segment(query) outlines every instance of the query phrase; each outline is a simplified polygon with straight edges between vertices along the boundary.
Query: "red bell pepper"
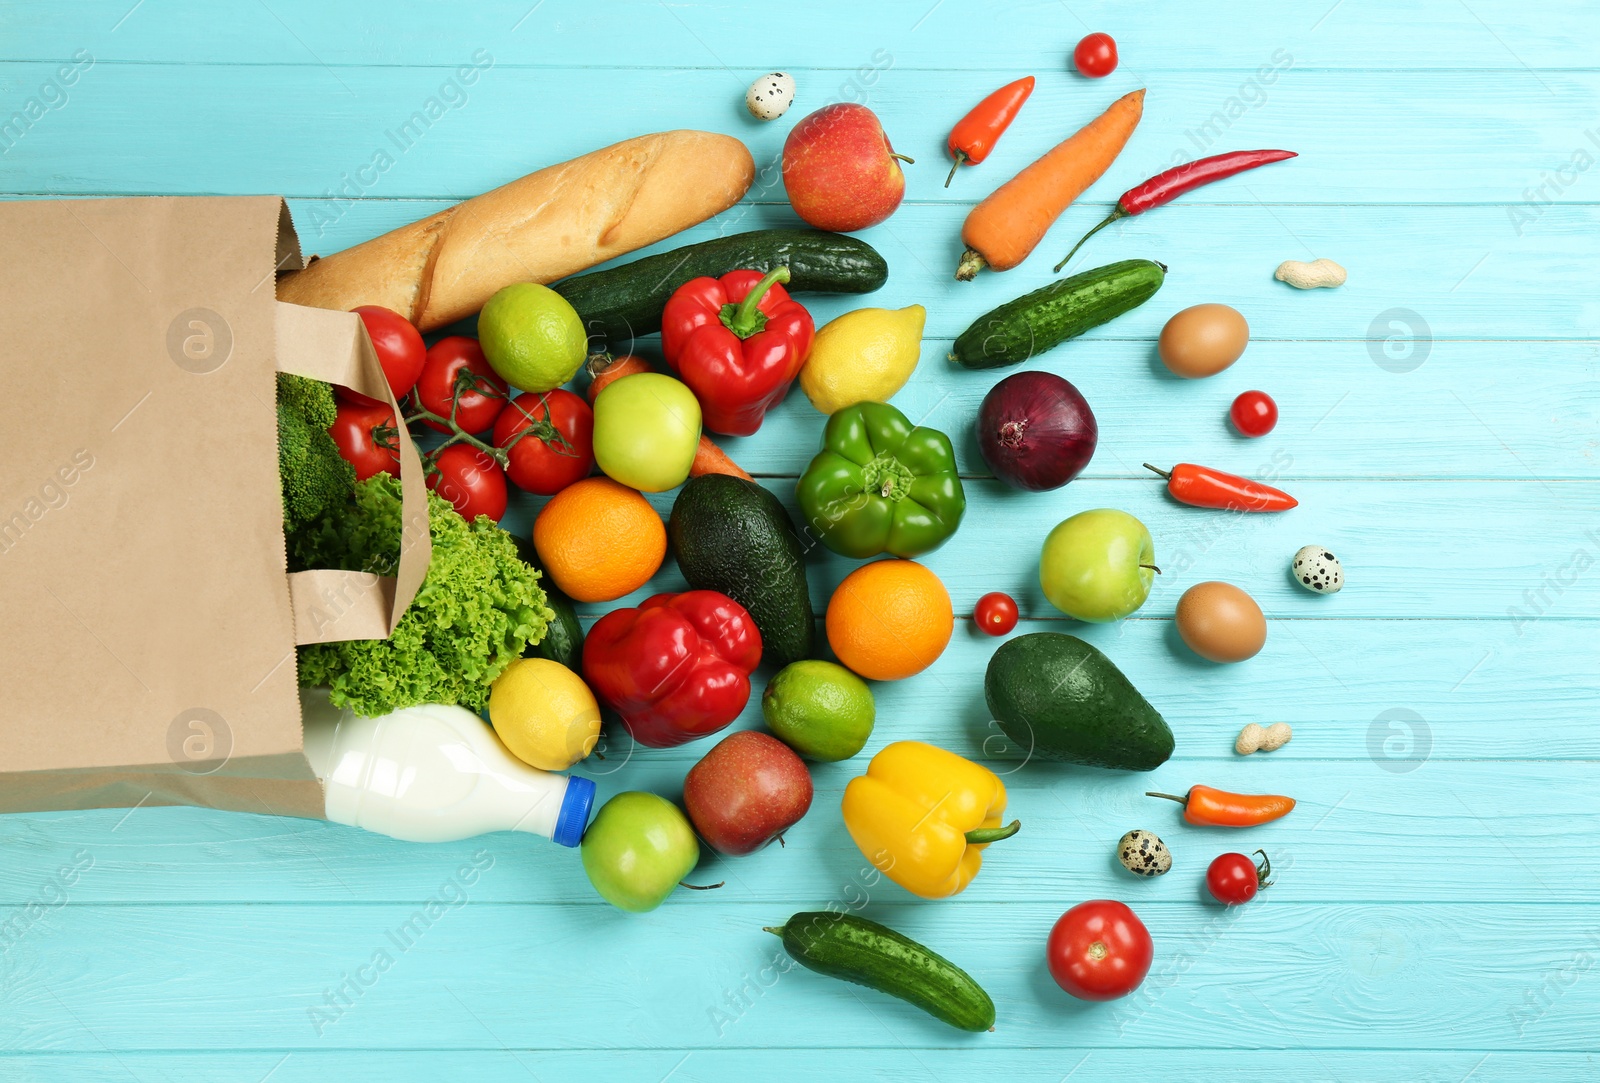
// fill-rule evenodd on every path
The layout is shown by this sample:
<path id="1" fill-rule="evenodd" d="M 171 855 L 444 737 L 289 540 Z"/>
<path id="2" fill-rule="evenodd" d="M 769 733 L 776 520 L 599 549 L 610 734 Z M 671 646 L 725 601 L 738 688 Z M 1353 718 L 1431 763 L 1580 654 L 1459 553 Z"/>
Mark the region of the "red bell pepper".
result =
<path id="1" fill-rule="evenodd" d="M 711 590 L 695 590 L 676 594 L 662 593 L 645 600 L 639 607 L 613 610 L 594 624 L 584 642 L 582 664 L 585 678 L 597 698 L 619 713 L 637 743 L 652 748 L 671 747 L 714 733 L 728 726 L 746 706 L 750 695 L 749 675 L 759 664 L 762 652 L 761 637 L 747 609 L 725 595 Z"/>
<path id="2" fill-rule="evenodd" d="M 735 270 L 718 278 L 696 277 L 678 288 L 668 300 L 662 316 L 662 349 L 666 360 L 695 394 L 701 405 L 705 428 L 723 435 L 748 436 L 760 429 L 766 410 L 783 399 L 808 356 L 815 333 L 813 320 L 805 308 L 791 299 L 781 284 L 790 280 L 788 267 L 778 267 L 764 275 L 756 270 Z"/>

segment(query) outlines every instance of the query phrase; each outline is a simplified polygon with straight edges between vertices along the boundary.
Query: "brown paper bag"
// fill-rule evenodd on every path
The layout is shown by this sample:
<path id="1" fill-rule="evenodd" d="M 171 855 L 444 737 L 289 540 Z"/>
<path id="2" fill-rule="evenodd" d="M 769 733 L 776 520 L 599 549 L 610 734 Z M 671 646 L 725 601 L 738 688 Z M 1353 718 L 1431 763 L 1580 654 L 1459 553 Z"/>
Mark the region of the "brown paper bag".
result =
<path id="1" fill-rule="evenodd" d="M 359 317 L 283 304 L 275 300 L 275 273 L 303 264 L 287 209 L 278 197 L 112 199 L 0 203 L 0 556 L 0 812 L 182 804 L 322 818 L 323 792 L 303 753 L 295 644 L 389 636 L 414 595 L 429 563 L 426 497 L 418 455 L 401 428 L 404 541 L 396 578 L 337 571 L 287 572 L 276 445 L 275 370 L 341 383 L 394 404 Z"/>

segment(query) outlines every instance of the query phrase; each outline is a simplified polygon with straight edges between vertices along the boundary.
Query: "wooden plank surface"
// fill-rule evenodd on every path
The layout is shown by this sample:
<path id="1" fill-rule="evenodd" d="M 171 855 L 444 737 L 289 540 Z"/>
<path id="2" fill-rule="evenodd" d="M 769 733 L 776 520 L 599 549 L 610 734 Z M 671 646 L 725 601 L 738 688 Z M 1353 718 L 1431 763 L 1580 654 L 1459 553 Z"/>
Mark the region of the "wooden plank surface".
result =
<path id="1" fill-rule="evenodd" d="M 744 138 L 764 171 L 744 203 L 652 251 L 725 233 L 794 223 L 775 164 L 791 122 L 826 100 L 861 100 L 878 112 L 897 149 L 916 157 L 903 209 L 863 235 L 890 260 L 889 284 L 870 298 L 809 297 L 819 323 L 861 304 L 928 307 L 922 361 L 896 405 L 954 437 L 970 503 L 967 524 L 928 558 L 962 613 L 992 588 L 1018 597 L 1026 630 L 1072 631 L 1105 650 L 1174 725 L 1178 752 L 1157 772 L 1136 776 L 1047 765 L 998 736 L 980 691 L 992 644 L 963 620 L 947 653 L 918 679 L 876 687 L 880 721 L 869 749 L 908 736 L 932 740 L 1003 770 L 1023 828 L 959 900 L 923 904 L 873 876 L 839 823 L 839 792 L 864 761 L 818 766 L 814 809 L 779 848 L 742 860 L 705 858 L 695 878 L 727 883 L 635 917 L 601 903 L 571 852 L 518 834 L 424 848 L 314 821 L 160 807 L 0 818 L 0 1079 L 113 1081 L 507 1080 L 962 1079 L 1591 1080 L 1600 1046 L 1597 666 L 1600 535 L 1600 277 L 1595 270 L 1600 92 L 1592 3 L 1441 0 L 1110 4 L 823 3 L 782 9 L 700 2 L 262 3 L 220 9 L 194 0 L 29 0 L 7 4 L 0 44 L 0 121 L 26 106 L 64 62 L 84 70 L 34 121 L 0 142 L 0 197 L 285 193 L 306 251 L 333 252 L 538 167 L 647 130 L 702 126 Z M 952 339 L 980 313 L 1049 279 L 1048 265 L 1130 185 L 1176 158 L 1240 146 L 1288 146 L 1300 158 L 1205 190 L 1097 236 L 1074 267 L 1145 255 L 1171 267 L 1152 303 L 1036 361 L 1075 382 L 1096 409 L 1102 442 L 1084 477 L 1056 493 L 1027 497 L 989 478 L 969 426 L 996 373 L 965 372 L 945 360 Z M 778 964 L 777 943 L 759 927 L 828 903 L 860 909 L 942 949 L 984 982 L 1000 1008 L 994 1034 L 962 1036 L 887 998 Z M 1126 153 L 1017 272 L 952 283 L 960 223 L 971 204 L 1118 94 L 1148 85 L 1147 115 Z M 1126 508 L 1150 525 L 1165 573 L 1135 619 L 1093 628 L 1061 619 L 1036 585 L 1039 541 L 1060 518 L 1099 505 Z M 1041 965 L 1045 932 L 1066 906 L 1090 897 L 1124 898 L 1151 926 L 1158 960 L 1143 989 L 1116 1005 L 1079 1005 L 1058 992 Z M 1170 613 L 1184 587 L 1213 577 L 1246 586 L 1272 618 L 1267 650 L 1236 668 L 1201 665 L 1177 642 Z M 1210 381 L 1175 381 L 1154 360 L 1154 339 L 1172 311 L 1205 300 L 1234 304 L 1251 320 L 1253 345 L 1234 369 Z M 1303 502 L 1283 516 L 1229 516 L 1175 505 L 1139 464 L 1193 461 L 1275 478 Z M 944 189 L 943 136 L 970 101 L 1027 70 L 1040 88 L 993 158 Z M 1188 827 L 1144 790 L 1200 783 L 1300 798 L 1290 818 L 1245 835 Z M 785 500 L 817 444 L 822 419 L 796 394 L 729 451 Z M 675 797 L 702 747 L 642 751 L 613 735 L 583 767 L 605 796 L 640 787 Z M 1211 855 L 1261 845 L 1272 854 L 1279 880 L 1247 909 L 1222 911 L 1198 887 Z M 389 169 L 363 172 L 387 138 L 477 54 L 492 65 Z M 1115 837 L 1140 825 L 1160 832 L 1179 857 L 1168 878 L 1131 882 L 1111 857 Z M 1350 585 L 1326 599 L 1296 589 L 1285 572 L 1292 551 L 1314 541 L 1341 554 Z M 796 74 L 801 102 L 780 122 L 760 126 L 740 106 L 748 79 L 776 67 Z M 1270 437 L 1247 443 L 1225 425 L 1227 403 L 1251 386 L 1273 394 L 1283 418 Z M 1074 41 L 1091 28 L 1117 36 L 1123 67 L 1097 84 L 1063 70 Z M 1344 289 L 1299 293 L 1271 279 L 1278 261 L 1326 255 L 1350 268 Z M 1230 750 L 1241 724 L 1282 720 L 1296 728 L 1290 746 L 1244 760 Z M 809 569 L 818 611 L 852 563 L 819 551 Z M 432 897 L 461 898 L 404 947 L 390 936 Z M 516 494 L 506 526 L 524 532 L 543 501 Z M 682 583 L 672 560 L 639 596 Z M 467 884 L 457 871 L 476 855 L 493 865 Z"/>

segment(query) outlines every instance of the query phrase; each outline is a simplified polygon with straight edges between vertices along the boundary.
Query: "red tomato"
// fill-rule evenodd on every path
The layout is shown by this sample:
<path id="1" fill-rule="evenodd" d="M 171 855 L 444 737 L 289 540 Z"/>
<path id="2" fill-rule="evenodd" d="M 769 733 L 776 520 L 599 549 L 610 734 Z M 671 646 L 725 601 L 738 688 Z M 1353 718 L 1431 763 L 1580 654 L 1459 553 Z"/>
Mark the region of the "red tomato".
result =
<path id="1" fill-rule="evenodd" d="M 503 410 L 494 427 L 493 442 L 497 447 L 508 448 L 509 461 L 507 471 L 512 482 L 530 493 L 552 495 L 590 474 L 593 463 L 593 410 L 581 397 L 562 388 L 541 394 L 521 394 Z"/>
<path id="2" fill-rule="evenodd" d="M 506 382 L 495 374 L 476 339 L 463 336 L 448 336 L 427 349 L 425 361 L 415 389 L 422 406 L 439 416 L 450 417 L 454 402 L 456 422 L 463 431 L 476 435 L 486 432 L 495 422 L 506 403 L 508 392 Z M 424 424 L 440 432 L 450 432 L 448 426 L 424 419 Z"/>
<path id="3" fill-rule="evenodd" d="M 1116 43 L 1110 35 L 1103 33 L 1091 33 L 1080 40 L 1074 51 L 1074 63 L 1078 71 L 1083 75 L 1090 78 L 1102 78 L 1112 73 L 1117 66 L 1118 58 Z"/>
<path id="4" fill-rule="evenodd" d="M 1019 614 L 1016 602 L 1007 594 L 1000 592 L 991 592 L 981 596 L 974 609 L 974 621 L 978 629 L 992 636 L 1002 636 L 1013 630 L 1017 624 Z"/>
<path id="5" fill-rule="evenodd" d="M 1227 853 L 1215 858 L 1208 868 L 1206 878 L 1208 890 L 1218 901 L 1228 906 L 1239 905 L 1252 899 L 1260 889 L 1270 884 L 1271 863 L 1264 850 L 1256 850 L 1262 859 L 1258 865 L 1250 857 L 1239 853 Z"/>
<path id="6" fill-rule="evenodd" d="M 479 450 L 464 443 L 457 443 L 444 448 L 434 461 L 435 469 L 427 474 L 427 486 L 452 503 L 457 512 L 470 522 L 481 514 L 497 522 L 505 513 L 508 501 L 505 474 L 499 464 Z"/>
<path id="7" fill-rule="evenodd" d="M 1061 916 L 1052 929 L 1047 942 L 1047 964 L 1053 978 L 1064 991 L 1083 1000 L 1104 1001 L 1120 998 L 1138 987 L 1149 971 L 1153 958 L 1153 945 L 1146 927 L 1128 906 L 1118 901 L 1094 900 L 1078 904 Z"/>
<path id="8" fill-rule="evenodd" d="M 1237 430 L 1244 436 L 1253 438 L 1263 436 L 1273 429 L 1278 419 L 1278 410 L 1273 399 L 1262 391 L 1251 390 L 1241 393 L 1233 402 L 1230 409 L 1230 417 Z"/>
<path id="9" fill-rule="evenodd" d="M 415 385 L 425 363 L 426 351 L 421 335 L 406 318 L 386 308 L 368 305 L 352 310 L 361 317 L 391 389 L 397 401 L 410 392 Z M 376 405 L 378 401 L 348 388 L 336 385 L 339 396 L 349 402 Z"/>
<path id="10" fill-rule="evenodd" d="M 366 405 L 348 402 L 338 402 L 335 422 L 328 429 L 342 457 L 354 467 L 358 480 L 365 480 L 381 472 L 399 476 L 397 432 L 393 411 L 383 404 Z"/>

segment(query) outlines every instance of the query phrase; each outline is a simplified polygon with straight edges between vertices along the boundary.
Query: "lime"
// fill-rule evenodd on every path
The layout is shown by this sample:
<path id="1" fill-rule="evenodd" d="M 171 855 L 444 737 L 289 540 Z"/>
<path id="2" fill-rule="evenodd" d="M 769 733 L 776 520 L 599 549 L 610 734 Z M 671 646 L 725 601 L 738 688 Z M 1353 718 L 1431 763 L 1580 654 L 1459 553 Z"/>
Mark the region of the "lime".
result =
<path id="1" fill-rule="evenodd" d="M 489 702 L 490 721 L 502 742 L 517 757 L 535 768 L 550 771 L 564 770 L 592 753 L 602 727 L 598 703 L 586 684 L 573 671 L 547 658 L 524 658 L 513 661 L 492 684 Z"/>
<path id="2" fill-rule="evenodd" d="M 875 719 L 874 698 L 866 683 L 853 673 L 836 663 L 818 660 L 802 660 L 783 668 L 770 680 L 761 702 L 765 721 L 774 734 L 807 759 L 829 762 L 847 759 L 861 751 L 872 732 Z"/>
<path id="3" fill-rule="evenodd" d="M 586 356 L 587 337 L 582 321 L 571 305 L 555 291 L 536 283 L 517 283 L 501 289 L 484 305 L 478 320 L 479 342 L 490 365 L 498 375 L 513 386 L 526 392 L 541 393 L 558 387 L 572 379 Z"/>

